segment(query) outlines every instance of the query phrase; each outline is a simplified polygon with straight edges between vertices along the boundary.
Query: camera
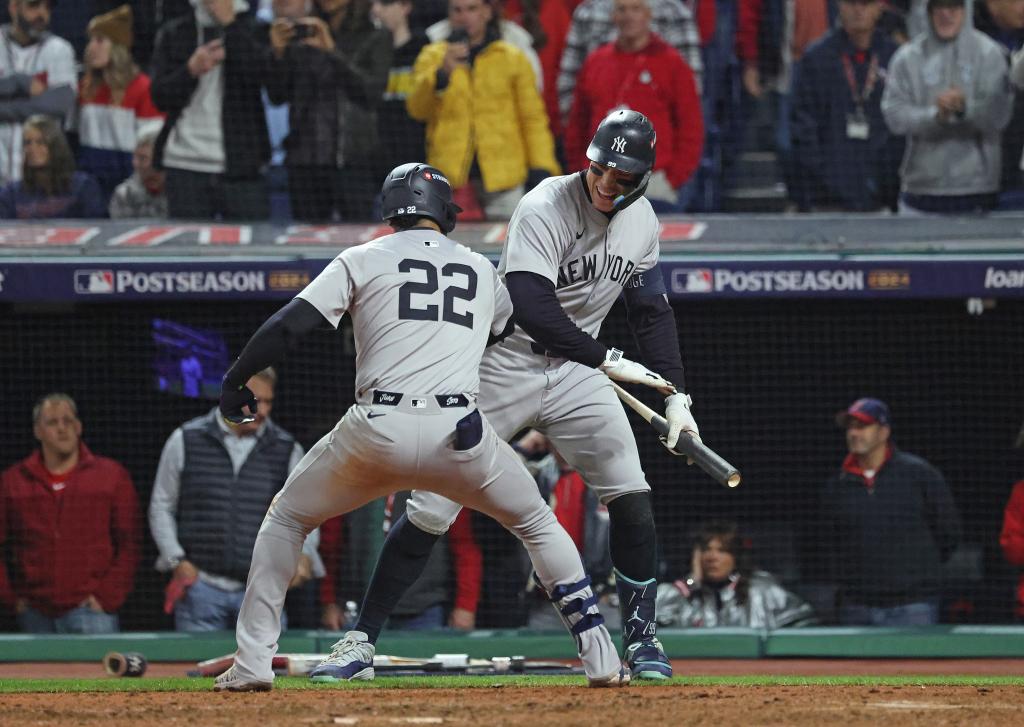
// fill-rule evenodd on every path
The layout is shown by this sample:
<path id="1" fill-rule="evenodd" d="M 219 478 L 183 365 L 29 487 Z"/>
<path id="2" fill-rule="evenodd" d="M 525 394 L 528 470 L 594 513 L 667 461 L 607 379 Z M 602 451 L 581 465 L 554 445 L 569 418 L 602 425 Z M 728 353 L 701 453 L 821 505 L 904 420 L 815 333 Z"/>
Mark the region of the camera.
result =
<path id="1" fill-rule="evenodd" d="M 469 43 L 469 33 L 464 29 L 458 28 L 452 30 L 447 40 L 450 43 Z"/>

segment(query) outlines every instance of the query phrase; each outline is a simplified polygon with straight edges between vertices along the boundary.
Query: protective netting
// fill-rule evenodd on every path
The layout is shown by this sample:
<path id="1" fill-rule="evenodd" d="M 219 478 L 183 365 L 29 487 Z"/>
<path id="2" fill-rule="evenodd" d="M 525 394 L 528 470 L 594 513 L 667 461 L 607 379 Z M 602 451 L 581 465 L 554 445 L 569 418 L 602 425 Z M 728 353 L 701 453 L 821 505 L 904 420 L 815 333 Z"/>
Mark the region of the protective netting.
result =
<path id="1" fill-rule="evenodd" d="M 698 302 L 675 305 L 694 411 L 705 442 L 743 470 L 743 485 L 730 491 L 663 450 L 651 428 L 632 415 L 637 442 L 653 491 L 660 541 L 662 581 L 687 577 L 696 527 L 711 519 L 736 520 L 757 562 L 814 605 L 825 623 L 835 618 L 835 579 L 842 566 L 821 529 L 818 500 L 824 481 L 838 469 L 846 453 L 842 432 L 834 423 L 834 414 L 859 396 L 879 396 L 892 408 L 894 440 L 900 448 L 926 458 L 946 476 L 963 522 L 963 544 L 946 567 L 942 596 L 942 620 L 997 622 L 1011 619 L 1015 573 L 1005 562 L 997 540 L 1011 483 L 1020 478 L 1020 458 L 1010 447 L 1019 427 L 1024 385 L 1022 378 L 1024 303 L 1002 300 L 979 316 L 969 314 L 962 301 L 816 301 Z M 145 514 L 161 449 L 173 428 L 215 406 L 213 399 L 183 396 L 181 386 L 166 386 L 167 330 L 222 341 L 231 357 L 276 305 L 267 303 L 174 303 L 0 308 L 0 366 L 4 415 L 0 419 L 3 466 L 24 458 L 34 446 L 30 408 L 39 395 L 64 390 L 77 401 L 88 447 L 123 463 L 131 473 Z M 355 351 L 345 323 L 339 332 L 319 331 L 309 336 L 280 367 L 273 418 L 308 448 L 333 425 L 351 402 Z M 144 522 L 144 556 L 121 617 L 124 630 L 173 628 L 161 611 L 166 576 L 154 571 L 155 547 Z M 341 535 L 342 548 L 361 555 L 336 580 L 338 601 L 357 600 L 393 504 L 381 502 Z M 496 539 L 491 563 L 485 560 L 484 603 L 523 603 L 519 575 L 504 577 L 520 561 Z M 622 309 L 616 306 L 600 337 L 631 354 L 632 344 Z M 309 590 L 306 610 L 293 616 L 294 625 L 317 625 L 320 596 Z M 491 529 L 477 524 L 473 529 L 487 557 Z M 454 588 L 449 578 L 446 608 L 454 603 Z M 520 609 L 497 609 L 509 621 Z"/>

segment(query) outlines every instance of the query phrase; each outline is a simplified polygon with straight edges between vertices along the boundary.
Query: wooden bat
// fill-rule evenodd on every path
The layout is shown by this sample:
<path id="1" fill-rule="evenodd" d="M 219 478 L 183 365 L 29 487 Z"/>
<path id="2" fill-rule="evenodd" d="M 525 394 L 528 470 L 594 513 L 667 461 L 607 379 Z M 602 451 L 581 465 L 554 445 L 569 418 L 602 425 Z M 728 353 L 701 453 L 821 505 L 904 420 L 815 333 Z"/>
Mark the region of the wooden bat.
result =
<path id="1" fill-rule="evenodd" d="M 681 433 L 674 451 L 690 458 L 705 472 L 718 482 L 731 488 L 737 487 L 741 481 L 741 473 L 715 452 L 685 432 Z M 649 423 L 662 437 L 667 436 L 668 426 L 667 420 L 613 381 L 612 386 L 619 398 Z"/>

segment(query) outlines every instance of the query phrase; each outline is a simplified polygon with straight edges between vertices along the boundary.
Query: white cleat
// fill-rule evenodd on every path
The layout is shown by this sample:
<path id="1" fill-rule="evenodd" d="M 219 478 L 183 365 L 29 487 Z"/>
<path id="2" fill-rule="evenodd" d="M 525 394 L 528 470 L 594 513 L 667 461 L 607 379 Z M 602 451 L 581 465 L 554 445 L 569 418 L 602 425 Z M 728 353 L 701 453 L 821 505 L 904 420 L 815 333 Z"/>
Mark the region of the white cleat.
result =
<path id="1" fill-rule="evenodd" d="M 261 681 L 248 679 L 239 676 L 233 664 L 228 670 L 216 678 L 213 691 L 245 692 L 263 692 L 272 690 L 272 682 Z"/>
<path id="2" fill-rule="evenodd" d="M 359 631 L 348 631 L 344 637 L 333 645 L 331 654 L 320 663 L 310 674 L 312 681 L 323 682 L 366 680 L 373 680 L 375 675 L 373 665 L 376 647 L 368 641 L 367 634 Z"/>
<path id="3" fill-rule="evenodd" d="M 618 672 L 609 675 L 605 677 L 588 677 L 588 686 L 592 688 L 606 688 L 625 687 L 630 683 L 631 679 L 630 671 L 626 668 L 620 666 Z"/>

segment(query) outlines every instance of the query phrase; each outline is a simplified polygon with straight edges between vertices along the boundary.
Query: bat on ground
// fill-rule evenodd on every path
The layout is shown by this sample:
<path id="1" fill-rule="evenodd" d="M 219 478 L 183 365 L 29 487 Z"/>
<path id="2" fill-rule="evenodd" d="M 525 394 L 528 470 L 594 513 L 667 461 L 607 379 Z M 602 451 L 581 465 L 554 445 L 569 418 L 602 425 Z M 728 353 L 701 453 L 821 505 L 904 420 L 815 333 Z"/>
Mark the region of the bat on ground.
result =
<path id="1" fill-rule="evenodd" d="M 680 435 L 674 451 L 688 457 L 706 473 L 721 484 L 731 488 L 737 487 L 741 481 L 741 473 L 715 452 L 685 432 Z M 643 418 L 662 436 L 667 436 L 668 430 L 667 420 L 613 381 L 611 383 L 618 397 Z"/>

